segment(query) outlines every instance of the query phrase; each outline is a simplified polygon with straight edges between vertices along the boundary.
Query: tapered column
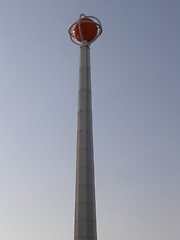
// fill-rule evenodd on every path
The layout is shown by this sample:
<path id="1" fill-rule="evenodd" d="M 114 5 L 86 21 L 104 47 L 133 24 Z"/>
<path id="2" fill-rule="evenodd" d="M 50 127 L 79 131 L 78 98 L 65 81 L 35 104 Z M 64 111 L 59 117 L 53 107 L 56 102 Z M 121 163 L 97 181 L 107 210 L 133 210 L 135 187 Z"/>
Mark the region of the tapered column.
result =
<path id="1" fill-rule="evenodd" d="M 96 225 L 96 218 L 95 195 L 94 168 L 93 149 L 93 141 L 92 118 L 92 111 L 91 88 L 90 63 L 90 49 L 88 45 L 81 45 L 80 48 L 80 57 L 79 80 L 78 109 L 78 118 L 77 141 L 77 148 L 76 171 L 76 185 L 75 208 L 75 219 L 74 240 L 97 240 Z"/>

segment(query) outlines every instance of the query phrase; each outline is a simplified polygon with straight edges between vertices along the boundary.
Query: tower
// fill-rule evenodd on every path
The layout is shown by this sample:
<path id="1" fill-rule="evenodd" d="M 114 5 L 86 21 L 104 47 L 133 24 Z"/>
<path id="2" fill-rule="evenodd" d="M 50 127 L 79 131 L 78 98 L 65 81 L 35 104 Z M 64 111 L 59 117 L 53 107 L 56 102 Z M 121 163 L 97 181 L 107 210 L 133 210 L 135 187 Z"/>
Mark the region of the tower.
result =
<path id="1" fill-rule="evenodd" d="M 93 140 L 92 117 L 92 107 L 91 90 L 90 47 L 91 43 L 95 41 L 102 33 L 102 27 L 100 21 L 96 17 L 88 16 L 81 14 L 78 20 L 75 21 L 68 29 L 69 34 L 71 41 L 80 47 L 80 55 L 79 78 L 78 108 L 78 116 L 77 139 L 76 173 L 75 209 L 74 232 L 74 240 L 97 240 L 96 221 L 95 189 L 94 172 Z"/>

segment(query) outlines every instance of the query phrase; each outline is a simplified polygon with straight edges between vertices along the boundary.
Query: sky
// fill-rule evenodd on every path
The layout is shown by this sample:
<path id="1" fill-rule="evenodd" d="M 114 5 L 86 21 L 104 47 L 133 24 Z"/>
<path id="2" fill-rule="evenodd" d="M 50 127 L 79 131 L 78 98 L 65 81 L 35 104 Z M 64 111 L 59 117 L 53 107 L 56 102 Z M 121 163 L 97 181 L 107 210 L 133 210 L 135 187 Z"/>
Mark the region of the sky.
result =
<path id="1" fill-rule="evenodd" d="M 81 13 L 98 17 L 102 21 L 103 33 L 91 47 L 91 66 L 93 113 L 93 124 L 96 194 L 98 240 L 163 240 L 180 240 L 180 110 L 179 106 L 180 98 L 180 0 L 123 0 L 113 1 L 31 0 L 0 0 L 0 7 L 0 240 L 68 240 L 73 239 L 74 219 L 76 145 L 78 89 L 79 47 L 70 42 L 67 30 L 68 26 L 78 19 Z"/>

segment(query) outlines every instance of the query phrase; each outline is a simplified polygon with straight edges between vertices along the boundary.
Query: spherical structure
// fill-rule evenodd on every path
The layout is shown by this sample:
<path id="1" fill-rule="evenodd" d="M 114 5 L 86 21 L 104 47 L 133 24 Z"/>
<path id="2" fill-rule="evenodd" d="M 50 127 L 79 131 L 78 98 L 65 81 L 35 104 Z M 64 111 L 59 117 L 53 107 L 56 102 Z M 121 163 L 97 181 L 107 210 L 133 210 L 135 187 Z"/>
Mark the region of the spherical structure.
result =
<path id="1" fill-rule="evenodd" d="M 78 24 L 78 22 L 73 25 L 72 32 L 73 32 L 73 36 L 77 41 L 81 42 L 85 41 L 90 42 L 96 37 L 98 31 L 97 26 L 95 22 L 89 18 L 85 17 L 83 17 Z M 79 30 L 80 27 L 80 32 Z"/>
<path id="2" fill-rule="evenodd" d="M 93 16 L 86 16 L 85 14 L 81 14 L 77 20 L 72 24 L 69 26 L 68 30 L 69 36 L 70 38 L 73 43 L 79 46 L 83 46 L 85 45 L 89 46 L 101 35 L 103 30 L 102 27 L 101 23 L 99 19 Z"/>

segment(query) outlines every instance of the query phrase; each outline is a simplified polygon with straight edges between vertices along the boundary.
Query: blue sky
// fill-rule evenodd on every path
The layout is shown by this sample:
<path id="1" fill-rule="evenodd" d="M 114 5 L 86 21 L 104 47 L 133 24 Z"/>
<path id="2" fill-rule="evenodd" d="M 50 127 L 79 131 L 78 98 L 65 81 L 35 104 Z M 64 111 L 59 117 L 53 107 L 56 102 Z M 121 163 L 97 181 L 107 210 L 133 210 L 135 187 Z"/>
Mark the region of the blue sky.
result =
<path id="1" fill-rule="evenodd" d="M 76 144 L 78 81 L 79 48 L 71 43 L 67 31 L 68 26 L 83 13 L 96 16 L 101 20 L 103 27 L 103 34 L 91 47 L 93 115 L 97 215 L 99 240 L 131 240 L 180 240 L 180 160 L 180 111 L 179 107 L 180 97 L 180 2 L 175 0 L 97 1 L 19 0 L 1 0 L 0 5 L 0 194 L 0 240 L 44 240 L 73 239 Z"/>

